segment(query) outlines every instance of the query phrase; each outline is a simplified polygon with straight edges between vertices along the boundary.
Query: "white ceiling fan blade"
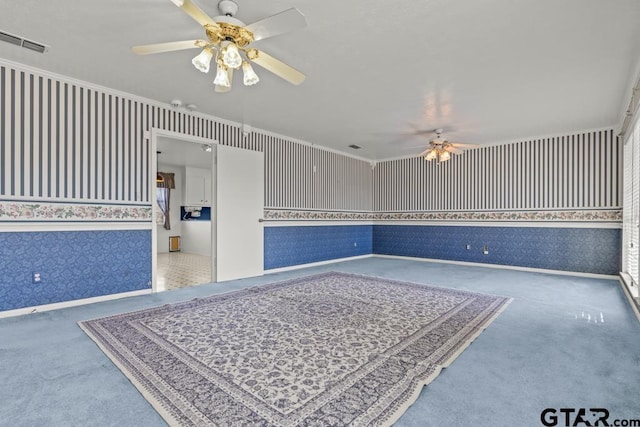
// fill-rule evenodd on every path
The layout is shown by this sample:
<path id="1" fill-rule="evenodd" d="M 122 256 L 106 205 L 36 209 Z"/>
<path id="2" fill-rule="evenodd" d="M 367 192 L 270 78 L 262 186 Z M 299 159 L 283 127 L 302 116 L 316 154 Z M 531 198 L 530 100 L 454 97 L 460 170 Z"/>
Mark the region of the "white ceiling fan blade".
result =
<path id="1" fill-rule="evenodd" d="M 425 157 L 427 154 L 429 152 L 433 149 L 431 148 L 427 148 L 426 150 L 417 155 L 417 157 Z"/>
<path id="2" fill-rule="evenodd" d="M 299 71 L 275 58 L 263 52 L 256 49 L 250 49 L 247 53 L 247 57 L 253 62 L 293 84 L 298 85 L 302 83 L 305 79 L 305 75 Z"/>
<path id="3" fill-rule="evenodd" d="M 247 29 L 253 33 L 254 39 L 256 41 L 306 27 L 306 18 L 295 8 L 291 8 L 251 24 L 245 27 Z"/>
<path id="4" fill-rule="evenodd" d="M 189 40 L 187 41 L 181 41 L 161 43 L 145 45 L 135 46 L 131 48 L 133 52 L 139 55 L 144 55 L 174 51 L 201 47 L 207 43 L 202 40 Z"/>
<path id="5" fill-rule="evenodd" d="M 203 11 L 195 4 L 190 0 L 171 0 L 174 4 L 182 9 L 190 16 L 202 26 L 209 25 L 216 27 L 218 27 L 217 23 Z"/>
<path id="6" fill-rule="evenodd" d="M 461 154 L 465 151 L 459 148 L 456 148 L 452 146 L 448 146 L 445 150 L 455 154 Z"/>
<path id="7" fill-rule="evenodd" d="M 471 144 L 454 142 L 452 143 L 450 142 L 449 144 L 454 147 L 464 149 L 468 149 L 477 148 L 480 146 L 477 144 Z"/>

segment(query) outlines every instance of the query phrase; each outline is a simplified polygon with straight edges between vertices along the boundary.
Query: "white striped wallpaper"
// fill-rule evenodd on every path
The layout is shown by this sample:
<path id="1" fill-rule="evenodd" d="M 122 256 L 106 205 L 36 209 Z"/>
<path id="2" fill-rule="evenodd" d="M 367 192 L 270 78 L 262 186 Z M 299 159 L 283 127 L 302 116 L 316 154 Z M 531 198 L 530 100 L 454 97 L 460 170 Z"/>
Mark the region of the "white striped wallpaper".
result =
<path id="1" fill-rule="evenodd" d="M 265 208 L 365 212 L 529 210 L 599 208 L 618 208 L 621 203 L 620 189 L 622 149 L 612 129 L 472 149 L 440 165 L 417 158 L 383 161 L 372 167 L 369 162 L 256 130 L 244 136 L 240 125 L 183 111 L 93 86 L 54 78 L 31 70 L 23 70 L 0 64 L 0 196 L 6 199 L 68 200 L 84 202 L 150 204 L 148 176 L 151 158 L 145 132 L 153 127 L 218 141 L 222 144 L 265 152 Z"/>
<path id="2" fill-rule="evenodd" d="M 0 164 L 0 193 L 4 196 L 143 202 L 149 201 L 147 171 L 149 160 L 148 142 L 143 139 L 143 133 L 149 122 L 150 108 L 139 102 L 6 67 L 0 67 Z"/>
<path id="3" fill-rule="evenodd" d="M 371 187 L 372 169 L 370 163 L 328 151 L 279 138 L 267 137 L 269 143 L 264 145 L 266 168 L 266 187 L 265 208 L 286 208 L 336 210 L 371 210 Z"/>
<path id="4" fill-rule="evenodd" d="M 622 150 L 619 139 L 611 130 L 602 130 L 486 147 L 470 150 L 460 155 L 452 155 L 451 160 L 443 163 L 428 162 L 421 158 L 411 158 L 381 162 L 374 171 L 374 210 L 383 212 L 404 211 L 458 211 L 574 209 L 591 208 L 617 208 L 621 206 Z"/>
<path id="5" fill-rule="evenodd" d="M 130 98 L 86 85 L 59 80 L 33 72 L 0 65 L 0 196 L 7 198 L 52 199 L 150 204 L 148 174 L 150 164 L 149 141 L 144 138 L 144 133 L 153 127 L 219 141 L 222 144 L 265 152 L 265 207 L 278 208 L 371 210 L 371 165 L 367 162 L 257 131 L 243 137 L 241 126 Z"/>

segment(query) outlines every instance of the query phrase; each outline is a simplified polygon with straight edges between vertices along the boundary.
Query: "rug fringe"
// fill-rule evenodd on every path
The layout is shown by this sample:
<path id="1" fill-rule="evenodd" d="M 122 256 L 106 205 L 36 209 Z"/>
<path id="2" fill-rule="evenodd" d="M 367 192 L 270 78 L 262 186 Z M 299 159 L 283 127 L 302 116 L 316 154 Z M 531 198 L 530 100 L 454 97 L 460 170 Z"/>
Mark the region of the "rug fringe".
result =
<path id="1" fill-rule="evenodd" d="M 390 427 L 401 418 L 408 409 L 413 405 L 420 395 L 424 387 L 428 385 L 438 377 L 442 370 L 448 367 L 484 332 L 495 319 L 497 319 L 513 300 L 513 298 L 508 298 L 500 304 L 500 305 L 484 323 L 480 328 L 473 333 L 443 364 L 434 364 L 435 367 L 434 372 L 418 385 L 416 387 L 405 403 L 398 407 L 381 425 L 383 427 Z"/>

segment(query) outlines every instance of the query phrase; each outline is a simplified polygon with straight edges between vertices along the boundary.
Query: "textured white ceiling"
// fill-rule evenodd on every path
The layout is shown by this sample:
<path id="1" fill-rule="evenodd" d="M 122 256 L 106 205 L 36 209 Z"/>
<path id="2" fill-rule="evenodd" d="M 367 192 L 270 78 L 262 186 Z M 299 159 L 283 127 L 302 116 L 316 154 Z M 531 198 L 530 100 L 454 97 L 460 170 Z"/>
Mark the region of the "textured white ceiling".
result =
<path id="1" fill-rule="evenodd" d="M 50 51 L 43 55 L 0 42 L 0 57 L 167 103 L 175 98 L 197 105 L 202 112 L 371 159 L 393 158 L 420 152 L 429 136 L 407 137 L 414 130 L 444 128 L 447 139 L 481 145 L 617 125 L 627 103 L 640 58 L 640 0 L 427 0 L 415 1 L 361 0 L 340 1 L 282 0 L 237 0 L 240 8 L 237 17 L 247 24 L 295 6 L 307 17 L 307 28 L 257 42 L 255 46 L 304 72 L 308 79 L 300 86 L 294 86 L 255 66 L 262 82 L 247 88 L 237 79 L 231 92 L 219 95 L 212 90 L 213 74 L 203 74 L 194 69 L 190 59 L 199 52 L 192 50 L 140 57 L 131 53 L 130 46 L 204 37 L 197 24 L 169 0 L 21 0 L 0 0 L 0 29 L 50 45 Z M 217 0 L 195 0 L 211 16 L 217 15 Z M 349 143 L 364 147 L 359 151 L 348 149 Z"/>

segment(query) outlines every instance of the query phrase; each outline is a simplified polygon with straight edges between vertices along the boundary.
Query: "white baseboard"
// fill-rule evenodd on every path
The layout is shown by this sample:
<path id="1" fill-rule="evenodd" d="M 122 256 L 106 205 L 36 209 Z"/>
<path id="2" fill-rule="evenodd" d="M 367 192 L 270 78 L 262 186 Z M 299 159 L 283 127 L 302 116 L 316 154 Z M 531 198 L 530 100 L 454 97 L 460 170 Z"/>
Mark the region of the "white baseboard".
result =
<path id="1" fill-rule="evenodd" d="M 10 317 L 65 308 L 94 303 L 101 302 L 135 296 L 151 294 L 153 290 L 149 289 L 107 295 L 55 303 L 17 309 L 4 311 L 0 311 L 0 318 Z"/>
<path id="2" fill-rule="evenodd" d="M 639 322 L 640 320 L 640 310 L 636 303 L 627 286 L 625 282 L 623 277 L 619 276 L 619 282 L 622 288 L 625 295 L 626 296 L 631 307 Z"/>
<path id="3" fill-rule="evenodd" d="M 370 254 L 365 255 L 350 257 L 329 260 L 311 263 L 297 265 L 279 268 L 265 270 L 264 273 L 267 274 L 289 271 L 306 268 L 336 263 L 339 262 L 370 258 L 375 255 Z"/>
<path id="4" fill-rule="evenodd" d="M 358 256 L 335 259 L 317 262 L 272 269 L 265 270 L 264 273 L 268 274 L 289 271 L 318 266 L 332 264 L 340 262 L 364 259 L 375 257 L 382 258 L 441 263 L 504 269 L 532 272 L 593 278 L 610 279 L 620 279 L 620 283 L 637 317 L 640 321 L 640 313 L 631 296 L 619 276 L 545 269 L 470 262 L 401 256 L 373 254 L 367 254 Z M 146 289 L 142 290 L 114 294 L 81 299 L 49 304 L 4 311 L 0 311 L 0 318 L 10 317 L 65 308 L 135 296 L 151 294 L 153 289 Z"/>
<path id="5" fill-rule="evenodd" d="M 413 257 L 389 255 L 375 254 L 372 256 L 383 258 L 430 262 L 472 266 L 514 270 L 529 272 L 543 273 L 552 274 L 573 276 L 604 279 L 618 279 L 618 275 L 609 275 L 589 273 L 567 271 L 536 268 L 506 265 L 460 261 Z"/>

